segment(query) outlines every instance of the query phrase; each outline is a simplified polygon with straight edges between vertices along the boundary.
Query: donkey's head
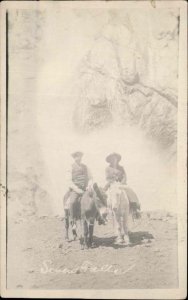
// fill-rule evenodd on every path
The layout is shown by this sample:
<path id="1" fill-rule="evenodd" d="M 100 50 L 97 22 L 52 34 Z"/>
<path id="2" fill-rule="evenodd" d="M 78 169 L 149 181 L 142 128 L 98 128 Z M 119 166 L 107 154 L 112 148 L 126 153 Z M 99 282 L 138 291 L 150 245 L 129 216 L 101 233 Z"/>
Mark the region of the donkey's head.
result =
<path id="1" fill-rule="evenodd" d="M 100 216 L 104 221 L 105 223 L 107 220 L 106 218 L 108 213 L 107 204 L 107 197 L 106 195 L 100 187 L 99 189 L 100 193 L 95 190 L 93 192 L 93 196 L 97 210 L 100 215 Z"/>

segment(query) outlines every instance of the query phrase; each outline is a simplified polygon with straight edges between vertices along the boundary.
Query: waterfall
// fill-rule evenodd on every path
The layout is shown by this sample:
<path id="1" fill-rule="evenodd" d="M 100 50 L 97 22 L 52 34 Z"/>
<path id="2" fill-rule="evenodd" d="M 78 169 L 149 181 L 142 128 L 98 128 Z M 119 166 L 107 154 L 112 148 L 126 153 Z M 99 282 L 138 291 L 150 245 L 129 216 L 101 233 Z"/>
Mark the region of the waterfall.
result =
<path id="1" fill-rule="evenodd" d="M 17 110 L 11 108 L 12 117 L 13 121 L 10 126 L 10 139 L 12 136 L 12 150 L 21 144 L 23 134 L 22 125 L 26 124 L 24 131 L 24 140 L 21 151 L 17 153 L 10 153 L 10 159 L 24 160 L 26 165 L 21 172 L 27 176 L 28 167 L 32 169 L 32 175 L 35 181 L 35 187 L 40 193 L 35 193 L 35 199 L 39 204 L 41 197 L 46 198 L 53 214 L 63 214 L 62 199 L 68 188 L 66 181 L 67 170 L 72 164 L 71 152 L 79 150 L 84 151 L 84 161 L 91 170 L 95 181 L 101 185 L 105 183 L 104 172 L 106 166 L 105 157 L 111 152 L 119 152 L 122 156 L 122 164 L 127 172 L 128 182 L 138 195 L 143 209 L 176 209 L 176 154 L 177 76 L 177 62 L 167 55 L 172 51 L 177 58 L 178 44 L 178 32 L 177 11 L 155 9 L 149 12 L 144 11 L 144 19 L 139 10 L 130 13 L 118 10 L 114 14 L 109 10 L 88 10 L 86 14 L 81 10 L 72 10 L 67 8 L 66 13 L 56 9 L 52 15 L 45 11 L 39 14 L 34 10 L 31 14 L 22 12 L 17 15 L 12 14 L 10 30 L 14 39 L 11 50 L 12 59 L 10 91 L 11 97 L 10 104 L 22 108 L 22 114 Z M 36 33 L 31 41 L 27 42 L 27 30 L 20 31 L 24 23 Z M 13 168 L 19 173 L 19 168 L 13 164 Z M 156 17 L 156 23 L 150 21 L 152 17 Z M 24 86 L 17 83 L 24 79 Z M 160 27 L 157 19 L 160 15 Z"/>

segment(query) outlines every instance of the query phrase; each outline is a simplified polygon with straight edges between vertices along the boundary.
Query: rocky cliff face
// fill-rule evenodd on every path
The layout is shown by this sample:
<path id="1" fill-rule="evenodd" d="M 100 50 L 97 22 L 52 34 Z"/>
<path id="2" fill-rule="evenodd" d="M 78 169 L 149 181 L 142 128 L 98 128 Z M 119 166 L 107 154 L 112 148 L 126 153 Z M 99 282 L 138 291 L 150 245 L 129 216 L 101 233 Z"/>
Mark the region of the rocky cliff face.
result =
<path id="1" fill-rule="evenodd" d="M 93 45 L 84 58 L 81 63 L 78 73 L 80 88 L 80 93 L 74 115 L 75 127 L 81 131 L 88 132 L 105 127 L 114 122 L 123 125 L 127 124 L 135 125 L 142 129 L 148 137 L 154 140 L 157 144 L 166 149 L 170 147 L 175 151 L 176 136 L 177 132 L 176 124 L 178 89 L 177 91 L 178 65 L 178 41 L 179 25 L 178 12 L 169 10 L 157 11 L 153 11 L 143 16 L 140 12 L 133 12 L 129 15 L 121 14 L 121 12 L 109 12 L 109 20 L 95 38 Z"/>
<path id="2" fill-rule="evenodd" d="M 90 149 L 101 143 L 100 149 L 94 149 L 93 154 L 101 168 L 96 168 L 96 174 L 104 177 L 104 163 L 105 151 L 112 151 L 113 141 L 107 140 L 102 130 L 107 129 L 109 134 L 113 124 L 122 130 L 128 126 L 137 129 L 145 135 L 146 139 L 151 141 L 161 148 L 167 157 L 172 157 L 174 161 L 176 152 L 178 92 L 177 82 L 178 76 L 178 42 L 179 26 L 178 11 L 169 9 L 163 10 L 156 9 L 140 12 L 140 10 L 127 12 L 116 9 L 103 11 L 98 9 L 85 11 L 80 9 L 67 11 L 62 19 L 62 10 L 54 9 L 52 15 L 44 11 L 30 10 L 19 10 L 9 13 L 9 167 L 9 197 L 10 209 L 13 215 L 17 212 L 47 214 L 62 211 L 61 202 L 62 196 L 65 190 L 63 186 L 65 175 L 65 162 L 73 149 L 85 145 L 86 151 L 89 144 Z M 136 142 L 129 132 L 122 137 L 127 139 L 124 149 L 120 147 L 122 139 L 121 133 L 114 130 L 113 135 L 116 140 L 117 151 L 121 152 L 126 157 L 128 174 L 136 185 L 136 180 L 144 199 L 152 197 L 158 201 L 158 194 L 154 191 L 161 188 L 161 182 L 152 182 L 151 192 L 146 193 L 144 185 L 151 178 L 159 178 L 161 169 L 157 169 L 159 164 L 156 159 L 156 176 L 150 176 L 150 170 L 146 170 L 146 179 L 141 172 L 148 165 L 149 149 L 144 142 L 138 142 L 143 155 L 132 158 L 132 148 Z M 170 195 L 164 185 L 164 194 Z M 154 156 L 150 156 L 149 161 L 151 164 Z M 94 157 L 88 157 L 88 162 L 92 161 Z M 170 190 L 174 183 L 169 183 Z M 95 170 L 95 162 L 91 168 Z"/>
<path id="3" fill-rule="evenodd" d="M 44 14 L 36 10 L 17 10 L 8 13 L 9 28 L 9 89 L 8 110 L 9 114 L 8 125 L 8 176 L 9 214 L 10 218 L 17 218 L 22 215 L 41 214 L 49 214 L 50 210 L 50 200 L 49 192 L 46 188 L 47 179 L 45 173 L 45 167 L 41 157 L 41 152 L 38 143 L 38 139 L 36 111 L 37 73 L 41 63 L 38 53 L 38 47 L 42 37 L 42 25 L 44 22 Z M 40 208 L 43 202 L 43 209 Z"/>

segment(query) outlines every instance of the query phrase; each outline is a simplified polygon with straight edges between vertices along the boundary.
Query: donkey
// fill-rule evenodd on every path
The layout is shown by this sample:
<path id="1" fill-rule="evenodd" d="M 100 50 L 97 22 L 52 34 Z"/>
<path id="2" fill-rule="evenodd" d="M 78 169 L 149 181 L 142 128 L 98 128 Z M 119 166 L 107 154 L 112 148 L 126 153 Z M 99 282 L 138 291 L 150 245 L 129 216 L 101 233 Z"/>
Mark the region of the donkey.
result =
<path id="1" fill-rule="evenodd" d="M 106 220 L 107 212 L 108 214 L 107 207 L 106 196 L 103 192 L 102 189 L 99 189 L 96 183 L 93 185 L 93 189 L 91 192 L 87 191 L 83 194 L 83 196 L 81 200 L 81 217 L 83 229 L 83 236 L 80 240 L 80 241 L 82 248 L 88 247 L 94 247 L 93 238 L 94 226 L 95 220 L 99 217 L 103 220 L 105 225 Z"/>
<path id="2" fill-rule="evenodd" d="M 86 247 L 86 248 L 93 247 L 93 238 L 94 224 L 96 219 L 100 217 L 100 221 L 102 220 L 105 225 L 107 213 L 107 207 L 106 196 L 103 192 L 102 189 L 98 188 L 97 184 L 94 182 L 92 190 L 84 192 L 80 199 L 75 203 L 76 207 L 75 213 L 76 213 L 75 219 L 72 224 L 72 232 L 75 241 L 77 237 L 77 230 L 79 226 L 79 237 L 82 250 Z M 65 219 L 66 239 L 70 240 L 69 239 L 69 207 L 64 205 L 65 214 Z M 69 195 L 67 194 L 64 198 L 64 203 L 65 205 L 65 197 L 67 199 Z"/>
<path id="3" fill-rule="evenodd" d="M 116 242 L 119 243 L 124 243 L 129 244 L 129 216 L 132 216 L 133 221 L 141 217 L 140 208 L 140 204 L 137 196 L 135 192 L 130 187 L 119 182 L 116 181 L 112 183 L 111 184 L 108 194 L 108 206 L 112 212 L 113 218 L 115 221 L 116 228 L 117 234 L 117 238 Z"/>

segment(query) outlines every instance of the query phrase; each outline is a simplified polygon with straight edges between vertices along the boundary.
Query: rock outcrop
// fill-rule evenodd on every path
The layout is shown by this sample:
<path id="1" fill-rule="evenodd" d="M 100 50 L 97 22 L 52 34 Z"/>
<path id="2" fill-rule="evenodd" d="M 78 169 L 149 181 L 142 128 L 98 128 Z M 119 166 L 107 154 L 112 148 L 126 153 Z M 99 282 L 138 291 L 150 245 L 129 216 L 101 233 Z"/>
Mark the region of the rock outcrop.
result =
<path id="1" fill-rule="evenodd" d="M 88 132 L 108 126 L 111 122 L 117 122 L 121 124 L 130 124 L 138 126 L 145 132 L 147 137 L 151 138 L 164 148 L 172 148 L 175 153 L 176 135 L 177 135 L 176 120 L 178 101 L 178 88 L 177 84 L 178 70 L 178 41 L 179 25 L 178 12 L 169 10 L 157 11 L 153 10 L 152 12 L 143 15 L 137 12 L 133 12 L 129 15 L 119 12 L 109 12 L 109 20 L 98 35 L 96 37 L 92 47 L 82 61 L 78 73 L 80 88 L 80 93 L 78 99 L 74 117 L 75 127 L 81 131 Z"/>

